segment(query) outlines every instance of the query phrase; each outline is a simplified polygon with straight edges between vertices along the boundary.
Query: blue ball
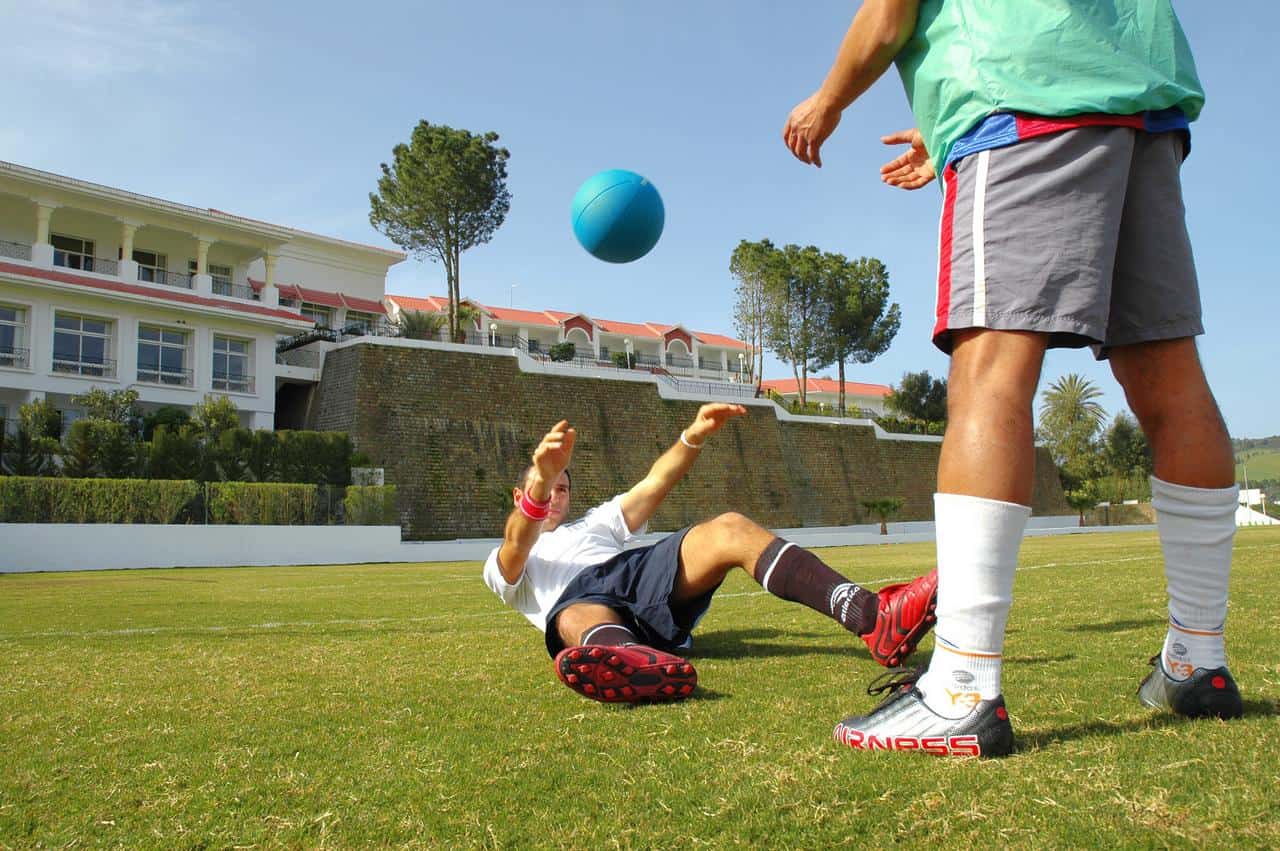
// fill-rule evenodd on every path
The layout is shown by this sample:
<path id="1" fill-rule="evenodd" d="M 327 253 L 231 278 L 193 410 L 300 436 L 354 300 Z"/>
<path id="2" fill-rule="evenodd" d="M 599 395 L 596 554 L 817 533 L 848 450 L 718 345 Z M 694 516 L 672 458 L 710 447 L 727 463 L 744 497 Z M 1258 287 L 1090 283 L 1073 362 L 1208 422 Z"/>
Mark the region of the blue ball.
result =
<path id="1" fill-rule="evenodd" d="M 572 205 L 572 223 L 574 234 L 580 244 L 592 255 L 607 262 L 624 263 L 636 260 L 648 253 L 657 242 L 663 230 L 665 214 L 661 198 L 654 185 L 640 175 L 627 170 L 611 169 L 596 174 L 584 182 L 575 195 Z"/>

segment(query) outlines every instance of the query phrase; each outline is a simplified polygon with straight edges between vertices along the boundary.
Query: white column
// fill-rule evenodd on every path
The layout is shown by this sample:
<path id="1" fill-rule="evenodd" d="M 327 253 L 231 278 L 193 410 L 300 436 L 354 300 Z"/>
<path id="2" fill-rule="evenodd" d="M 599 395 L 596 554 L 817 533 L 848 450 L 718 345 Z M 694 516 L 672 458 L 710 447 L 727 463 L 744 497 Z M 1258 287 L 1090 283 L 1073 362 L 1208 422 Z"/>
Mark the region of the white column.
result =
<path id="1" fill-rule="evenodd" d="M 36 214 L 36 240 L 32 247 L 32 263 L 48 267 L 53 265 L 54 250 L 49 241 L 51 216 L 56 206 L 37 201 Z"/>
<path id="2" fill-rule="evenodd" d="M 264 253 L 264 285 L 261 295 L 263 303 L 272 306 L 279 306 L 279 292 L 275 285 L 275 272 L 277 257 L 270 253 Z"/>
<path id="3" fill-rule="evenodd" d="M 138 224 L 124 220 L 121 224 L 121 259 L 118 270 L 118 275 L 122 280 L 131 281 L 138 281 L 138 264 L 133 258 L 135 236 Z"/>
<path id="4" fill-rule="evenodd" d="M 196 273 L 193 279 L 193 291 L 202 294 L 212 294 L 212 280 L 208 272 L 208 251 L 212 241 L 197 236 L 197 266 Z"/>
<path id="5" fill-rule="evenodd" d="M 134 317 L 128 316 L 115 322 L 115 357 L 117 364 L 116 378 L 123 385 L 127 386 L 137 381 L 137 358 L 138 320 Z"/>

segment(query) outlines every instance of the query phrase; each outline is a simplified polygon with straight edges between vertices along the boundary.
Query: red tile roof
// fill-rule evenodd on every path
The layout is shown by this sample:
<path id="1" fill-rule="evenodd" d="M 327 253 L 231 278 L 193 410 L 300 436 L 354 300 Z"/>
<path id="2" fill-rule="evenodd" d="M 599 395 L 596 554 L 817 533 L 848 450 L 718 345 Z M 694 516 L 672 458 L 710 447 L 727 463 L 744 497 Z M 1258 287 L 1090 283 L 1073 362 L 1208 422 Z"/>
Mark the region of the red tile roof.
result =
<path id="1" fill-rule="evenodd" d="M 339 296 L 349 310 L 353 310 L 384 315 L 386 311 L 384 305 L 379 301 L 375 301 L 351 296 L 344 293 L 339 293 Z"/>
<path id="2" fill-rule="evenodd" d="M 470 302 L 497 320 L 517 324 L 547 327 L 558 327 L 564 320 L 577 316 L 583 316 L 607 333 L 657 340 L 673 329 L 680 326 L 657 323 L 635 323 L 596 318 L 582 314 L 551 310 L 537 311 L 483 305 L 477 302 Z M 393 301 L 404 310 L 417 310 L 427 312 L 437 312 L 447 310 L 448 298 L 434 296 L 422 298 L 388 294 L 387 299 Z M 696 331 L 689 331 L 701 344 L 713 346 L 751 350 L 747 343 L 722 335 Z"/>
<path id="3" fill-rule="evenodd" d="M 892 392 L 892 388 L 887 385 L 845 381 L 845 395 L 883 397 Z M 798 394 L 799 383 L 795 378 L 763 381 L 761 386 L 766 390 L 772 390 L 784 396 Z M 836 379 L 816 378 L 809 377 L 807 381 L 807 394 L 812 392 L 839 394 L 839 383 Z"/>
<path id="4" fill-rule="evenodd" d="M 311 321 L 295 312 L 285 309 L 200 295 L 183 290 L 137 285 L 124 282 L 23 265 L 0 262 L 0 271 L 30 277 L 70 284 L 103 291 L 136 295 L 183 304 L 226 309 L 242 313 L 278 319 L 305 322 Z"/>

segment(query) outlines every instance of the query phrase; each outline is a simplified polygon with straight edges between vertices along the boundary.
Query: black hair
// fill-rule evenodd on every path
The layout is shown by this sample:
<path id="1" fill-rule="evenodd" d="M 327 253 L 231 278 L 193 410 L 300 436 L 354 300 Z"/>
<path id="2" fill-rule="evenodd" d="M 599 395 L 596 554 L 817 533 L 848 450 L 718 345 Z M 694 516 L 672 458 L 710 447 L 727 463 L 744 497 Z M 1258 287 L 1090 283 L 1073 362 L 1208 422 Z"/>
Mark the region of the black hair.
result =
<path id="1" fill-rule="evenodd" d="M 523 491 L 526 487 L 529 476 L 535 469 L 535 465 L 529 465 L 523 470 L 519 479 L 515 487 Z M 566 468 L 563 472 L 568 480 L 570 489 L 572 489 L 572 478 L 570 469 Z"/>

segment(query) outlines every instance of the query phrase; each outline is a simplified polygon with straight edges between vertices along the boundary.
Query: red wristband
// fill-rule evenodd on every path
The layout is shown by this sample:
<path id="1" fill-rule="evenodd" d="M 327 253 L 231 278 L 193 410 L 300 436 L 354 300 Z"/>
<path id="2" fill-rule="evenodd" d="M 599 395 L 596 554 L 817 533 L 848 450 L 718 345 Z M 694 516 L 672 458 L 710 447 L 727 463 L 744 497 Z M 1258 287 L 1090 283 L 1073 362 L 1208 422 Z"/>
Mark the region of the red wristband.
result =
<path id="1" fill-rule="evenodd" d="M 520 500 L 517 507 L 529 520 L 540 521 L 547 519 L 551 498 L 541 502 L 535 500 L 530 497 L 527 492 L 522 491 Z"/>

